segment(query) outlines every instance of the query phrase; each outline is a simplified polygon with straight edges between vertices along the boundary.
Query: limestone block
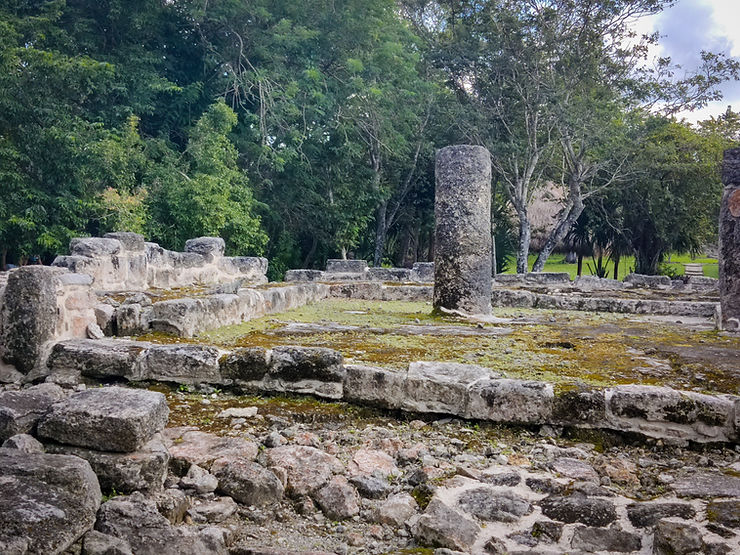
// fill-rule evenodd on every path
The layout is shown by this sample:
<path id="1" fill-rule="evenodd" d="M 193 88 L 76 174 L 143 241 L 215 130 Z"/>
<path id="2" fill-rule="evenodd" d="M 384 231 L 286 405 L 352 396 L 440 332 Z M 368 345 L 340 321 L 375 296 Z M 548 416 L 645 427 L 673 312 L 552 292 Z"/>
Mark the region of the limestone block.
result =
<path id="1" fill-rule="evenodd" d="M 434 307 L 455 310 L 470 314 L 491 314 L 492 244 L 490 210 L 491 161 L 489 152 L 481 146 L 458 145 L 440 149 L 436 155 L 435 220 L 435 254 Z"/>
<path id="2" fill-rule="evenodd" d="M 410 364 L 406 378 L 405 387 L 406 395 L 402 405 L 403 410 L 418 412 L 426 412 L 452 414 L 460 416 L 464 416 L 468 400 L 468 390 L 477 381 L 486 379 L 492 375 L 490 370 L 479 366 L 453 363 L 429 362 L 415 362 Z"/>
<path id="3" fill-rule="evenodd" d="M 211 467 L 211 472 L 218 478 L 218 490 L 240 502 L 246 505 L 269 506 L 280 502 L 284 493 L 283 485 L 274 473 L 257 463 L 238 457 L 226 457 L 215 460 Z"/>
<path id="4" fill-rule="evenodd" d="M 115 497 L 105 503 L 100 507 L 95 524 L 95 530 L 114 537 L 126 540 L 134 554 L 153 554 L 176 553 L 180 555 L 224 555 L 228 554 L 223 535 L 212 534 L 213 529 L 184 526 L 174 526 L 158 511 L 156 503 L 137 492 L 131 495 Z"/>
<path id="5" fill-rule="evenodd" d="M 171 456 L 170 467 L 179 475 L 185 474 L 193 463 L 205 469 L 210 469 L 212 464 L 216 459 L 237 457 L 246 460 L 253 460 L 257 457 L 258 448 L 256 444 L 239 437 L 221 437 L 189 427 L 179 427 L 175 428 L 167 428 L 163 433 L 163 438 Z"/>
<path id="6" fill-rule="evenodd" d="M 605 423 L 606 415 L 606 403 L 604 391 L 582 386 L 559 391 L 553 398 L 553 422 L 568 425 L 585 425 L 599 427 Z"/>
<path id="7" fill-rule="evenodd" d="M 103 492 L 115 491 L 121 493 L 129 493 L 142 490 L 153 491 L 162 489 L 167 473 L 170 456 L 160 437 L 155 437 L 136 451 L 129 453 L 103 451 L 73 446 L 50 443 L 46 444 L 46 451 L 51 453 L 77 456 L 89 462 L 98 479 L 101 488 Z"/>
<path id="8" fill-rule="evenodd" d="M 130 452 L 138 450 L 166 425 L 169 413 L 165 397 L 161 393 L 117 387 L 90 389 L 77 393 L 54 405 L 38 426 L 39 437 L 68 445 L 120 452 Z"/>
<path id="9" fill-rule="evenodd" d="M 401 408 L 405 397 L 405 372 L 392 371 L 381 368 L 357 365 L 345 365 L 346 374 L 343 387 L 344 399 L 348 401 L 379 406 L 383 408 L 396 409 Z"/>
<path id="10" fill-rule="evenodd" d="M 118 254 L 122 251 L 123 246 L 119 240 L 111 238 L 100 238 L 90 237 L 88 238 L 74 238 L 70 241 L 69 248 L 71 256 L 83 256 L 95 258 L 98 257 L 110 256 Z"/>
<path id="11" fill-rule="evenodd" d="M 112 305 L 105 303 L 99 303 L 94 308 L 97 324 L 105 334 L 107 336 L 115 335 L 116 329 L 116 309 Z"/>
<path id="12" fill-rule="evenodd" d="M 131 232 L 113 232 L 104 234 L 104 238 L 109 239 L 118 240 L 125 251 L 134 252 L 143 252 L 145 249 L 145 241 L 143 236 L 139 234 Z"/>
<path id="13" fill-rule="evenodd" d="M 631 273 L 624 278 L 624 282 L 631 284 L 636 287 L 658 288 L 663 287 L 669 287 L 671 284 L 671 278 L 667 276 L 655 276 Z"/>
<path id="14" fill-rule="evenodd" d="M 341 399 L 343 394 L 342 390 L 345 372 L 341 353 L 330 349 L 315 347 L 302 347 L 283 346 L 272 349 L 269 373 L 264 379 L 263 387 L 269 391 L 300 393 L 306 393 L 330 399 Z"/>
<path id="15" fill-rule="evenodd" d="M 220 257 L 224 255 L 225 249 L 225 241 L 219 237 L 201 237 L 187 240 L 185 244 L 185 253 L 197 253 L 205 256 Z"/>
<path id="16" fill-rule="evenodd" d="M 624 288 L 624 283 L 617 280 L 606 278 L 601 278 L 594 276 L 583 275 L 576 278 L 573 283 L 574 287 L 583 291 L 619 290 Z"/>
<path id="17" fill-rule="evenodd" d="M 9 438 L 2 443 L 2 448 L 13 449 L 21 451 L 28 454 L 35 453 L 44 453 L 44 446 L 32 436 L 28 434 L 17 434 Z"/>
<path id="18" fill-rule="evenodd" d="M 144 352 L 151 344 L 144 342 L 140 342 L 117 339 L 103 339 L 99 340 L 81 339 L 72 339 L 55 344 L 50 355 L 48 364 L 53 373 L 79 372 L 83 376 L 100 379 L 111 378 L 123 378 L 129 380 L 139 380 L 143 378 L 140 359 Z"/>
<path id="19" fill-rule="evenodd" d="M 552 385 L 542 382 L 499 378 L 481 380 L 472 385 L 469 392 L 469 399 L 465 413 L 466 417 L 470 418 L 500 422 L 525 423 L 545 423 L 551 421 L 554 395 Z"/>
<path id="20" fill-rule="evenodd" d="M 148 331 L 150 322 L 150 309 L 144 308 L 138 303 L 121 305 L 116 311 L 116 327 L 118 335 L 125 336 L 139 335 Z"/>
<path id="21" fill-rule="evenodd" d="M 200 345 L 175 344 L 171 345 L 154 345 L 147 349 L 141 361 L 142 373 L 143 378 L 178 383 L 206 383 L 219 384 L 222 380 L 219 369 L 220 352 L 214 347 Z"/>
<path id="22" fill-rule="evenodd" d="M 226 380 L 233 380 L 238 383 L 245 382 L 256 387 L 260 383 L 269 370 L 271 352 L 266 349 L 259 347 L 237 349 L 222 357 L 219 362 L 221 376 Z"/>
<path id="23" fill-rule="evenodd" d="M 18 450 L 0 448 L 0 549 L 1 553 L 62 553 L 93 526 L 101 498 L 101 492 L 96 476 L 88 463 L 78 457 L 38 453 L 30 454 Z"/>
<path id="24" fill-rule="evenodd" d="M 332 259 L 328 259 L 326 266 L 326 272 L 331 273 L 364 273 L 367 271 L 368 267 L 367 261 L 363 260 L 354 260 Z"/>
<path id="25" fill-rule="evenodd" d="M 417 262 L 413 264 L 411 275 L 411 281 L 426 283 L 434 282 L 434 262 Z"/>
<path id="26" fill-rule="evenodd" d="M 369 268 L 367 271 L 367 278 L 371 280 L 390 282 L 407 282 L 411 280 L 411 270 L 406 268 L 385 268 L 379 267 L 377 268 Z"/>
<path id="27" fill-rule="evenodd" d="M 32 265 L 19 268 L 10 274 L 4 296 L 4 303 L 2 307 L 4 324 L 0 341 L 4 346 L 4 360 L 13 365 L 22 373 L 27 374 L 36 367 L 44 353 L 44 344 L 54 338 L 57 332 L 59 321 L 59 315 L 57 303 L 57 294 L 60 287 L 60 278 L 67 271 L 59 268 Z"/>
<path id="28" fill-rule="evenodd" d="M 17 391 L 7 391 L 0 393 L 0 441 L 4 441 L 17 434 L 33 433 L 40 418 L 46 414 L 52 405 L 65 397 L 64 391 L 56 384 L 41 384 L 29 388 Z"/>
<path id="29" fill-rule="evenodd" d="M 285 275 L 284 280 L 287 282 L 320 281 L 325 273 L 319 270 L 301 269 L 294 270 L 288 270 Z"/>
<path id="30" fill-rule="evenodd" d="M 524 277 L 525 282 L 541 285 L 569 285 L 571 281 L 570 276 L 567 272 L 528 272 Z"/>

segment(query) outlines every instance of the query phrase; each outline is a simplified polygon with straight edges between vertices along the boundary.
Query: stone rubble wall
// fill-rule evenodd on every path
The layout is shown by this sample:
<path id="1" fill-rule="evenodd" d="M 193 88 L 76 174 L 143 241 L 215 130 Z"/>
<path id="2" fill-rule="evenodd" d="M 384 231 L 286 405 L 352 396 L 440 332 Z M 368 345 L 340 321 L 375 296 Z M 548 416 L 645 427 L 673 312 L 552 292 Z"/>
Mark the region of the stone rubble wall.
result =
<path id="1" fill-rule="evenodd" d="M 416 262 L 412 268 L 369 268 L 365 260 L 351 260 L 329 259 L 327 262 L 326 271 L 301 269 L 286 271 L 285 282 L 310 282 L 314 281 L 327 282 L 350 282 L 359 281 L 409 283 L 434 283 L 434 264 L 430 262 Z"/>
<path id="2" fill-rule="evenodd" d="M 662 387 L 641 385 L 621 385 L 607 388 L 573 387 L 558 389 L 545 382 L 504 378 L 480 366 L 435 362 L 415 362 L 404 371 L 357 365 L 345 365 L 341 354 L 329 349 L 310 347 L 243 348 L 228 352 L 210 346 L 186 344 L 161 345 L 145 342 L 113 339 L 99 340 L 76 339 L 56 343 L 49 358 L 50 379 L 68 382 L 70 378 L 121 379 L 133 382 L 152 380 L 184 384 L 206 383 L 252 393 L 297 393 L 414 413 L 446 414 L 474 420 L 527 425 L 551 425 L 614 430 L 683 443 L 689 440 L 701 443 L 736 442 L 740 431 L 740 397 L 729 395 L 708 395 Z"/>
<path id="3" fill-rule="evenodd" d="M 266 283 L 267 259 L 257 257 L 224 257 L 225 244 L 222 238 L 203 237 L 186 241 L 185 252 L 168 251 L 155 243 L 145 242 L 141 235 L 125 232 L 107 233 L 103 238 L 75 238 L 69 244 L 70 255 L 57 257 L 53 262 L 54 266 L 67 268 L 75 273 L 90 275 L 96 290 L 109 291 L 141 291 L 153 288 L 169 288 L 216 284 L 241 279 L 251 285 Z"/>

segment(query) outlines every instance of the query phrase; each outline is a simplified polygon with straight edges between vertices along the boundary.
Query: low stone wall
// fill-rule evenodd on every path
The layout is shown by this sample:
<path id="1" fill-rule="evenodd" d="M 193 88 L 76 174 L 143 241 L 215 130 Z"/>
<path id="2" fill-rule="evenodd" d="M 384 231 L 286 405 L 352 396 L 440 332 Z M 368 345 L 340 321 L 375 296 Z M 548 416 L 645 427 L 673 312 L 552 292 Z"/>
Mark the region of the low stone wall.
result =
<path id="1" fill-rule="evenodd" d="M 48 361 L 52 379 L 67 382 L 84 377 L 99 379 L 122 379 L 134 382 L 152 380 L 187 384 L 204 383 L 251 392 L 309 394 L 328 399 L 343 399 L 350 402 L 415 413 L 447 414 L 469 419 L 513 424 L 550 425 L 615 430 L 678 442 L 737 442 L 740 430 L 740 397 L 729 395 L 715 396 L 645 385 L 624 385 L 601 389 L 584 386 L 556 390 L 550 383 L 504 378 L 483 367 L 453 363 L 419 362 L 410 364 L 405 372 L 375 367 L 343 364 L 341 353 L 327 349 L 311 347 L 246 348 L 227 352 L 205 345 L 160 345 L 144 342 L 108 339 L 104 340 L 69 340 L 55 344 Z"/>
<path id="2" fill-rule="evenodd" d="M 192 337 L 197 334 L 224 326 L 237 324 L 269 314 L 287 311 L 328 297 L 330 289 L 327 285 L 319 283 L 310 283 L 264 289 L 239 288 L 236 293 L 222 293 L 193 298 L 173 299 L 154 303 L 149 306 L 132 303 L 123 305 L 116 310 L 118 335 L 134 335 L 144 333 L 150 330 L 161 331 L 182 337 Z"/>
<path id="3" fill-rule="evenodd" d="M 540 293 L 524 290 L 517 290 L 501 288 L 494 288 L 492 294 L 493 305 L 507 307 L 568 310 L 621 313 L 685 316 L 711 318 L 715 316 L 718 306 L 718 302 L 707 302 L 664 300 L 612 298 L 579 296 L 575 296 Z"/>
<path id="4" fill-rule="evenodd" d="M 222 238 L 203 237 L 186 241 L 185 252 L 168 251 L 155 243 L 147 243 L 141 235 L 126 232 L 108 233 L 103 238 L 75 238 L 69 244 L 70 255 L 57 257 L 53 263 L 54 266 L 67 268 L 75 273 L 88 275 L 92 278 L 95 289 L 106 291 L 133 291 L 154 288 L 184 287 L 199 284 L 215 284 L 240 279 L 251 285 L 266 283 L 267 259 L 257 257 L 224 257 L 225 244 Z"/>
<path id="5" fill-rule="evenodd" d="M 414 264 L 412 268 L 368 268 L 366 260 L 340 260 L 328 259 L 326 271 L 301 269 L 286 271 L 285 282 L 321 281 L 328 282 L 342 282 L 365 281 L 408 283 L 434 283 L 434 264 L 430 262 L 419 262 Z"/>

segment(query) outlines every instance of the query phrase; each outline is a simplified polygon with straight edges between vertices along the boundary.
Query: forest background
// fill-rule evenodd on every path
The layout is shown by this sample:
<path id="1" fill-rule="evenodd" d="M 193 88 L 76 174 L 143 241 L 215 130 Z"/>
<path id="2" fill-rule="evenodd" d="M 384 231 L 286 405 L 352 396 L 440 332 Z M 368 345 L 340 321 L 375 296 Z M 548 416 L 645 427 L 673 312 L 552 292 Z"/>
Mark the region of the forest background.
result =
<path id="1" fill-rule="evenodd" d="M 674 115 L 718 99 L 722 82 L 738 79 L 740 64 L 721 53 L 702 52 L 700 68 L 679 68 L 668 59 L 649 60 L 648 50 L 659 36 L 635 36 L 633 21 L 671 6 L 671 0 L 469 0 L 463 1 L 387 0 L 0 0 L 0 268 L 37 257 L 46 262 L 65 250 L 71 237 L 115 230 L 135 231 L 175 251 L 189 238 L 205 235 L 223 236 L 230 254 L 268 256 L 271 279 L 279 279 L 287 268 L 323 267 L 326 258 L 351 257 L 400 266 L 433 259 L 434 150 L 453 143 L 483 144 L 493 153 L 493 214 L 497 269 L 540 270 L 555 249 L 607 259 L 615 272 L 627 256 L 638 273 L 658 273 L 671 252 L 697 253 L 716 240 L 722 152 L 740 140 L 740 117 L 732 111 L 692 126 Z M 558 199 L 553 220 L 532 245 L 532 202 L 544 193 Z"/>

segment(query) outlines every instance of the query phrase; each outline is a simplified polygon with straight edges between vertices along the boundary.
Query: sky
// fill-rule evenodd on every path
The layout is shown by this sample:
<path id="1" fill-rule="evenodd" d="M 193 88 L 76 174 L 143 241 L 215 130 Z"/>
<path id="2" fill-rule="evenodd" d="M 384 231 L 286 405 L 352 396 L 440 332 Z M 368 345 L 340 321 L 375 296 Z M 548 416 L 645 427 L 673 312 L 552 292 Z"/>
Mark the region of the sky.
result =
<path id="1" fill-rule="evenodd" d="M 658 31 L 661 36 L 659 49 L 655 52 L 655 56 L 670 56 L 674 62 L 689 70 L 698 67 L 701 50 L 726 53 L 740 59 L 740 0 L 678 0 L 676 4 L 657 15 L 638 21 L 637 29 L 640 33 Z M 723 100 L 711 103 L 704 109 L 690 113 L 678 113 L 678 117 L 693 122 L 700 121 L 723 113 L 730 104 L 736 112 L 740 109 L 740 82 L 726 83 L 722 88 Z"/>

